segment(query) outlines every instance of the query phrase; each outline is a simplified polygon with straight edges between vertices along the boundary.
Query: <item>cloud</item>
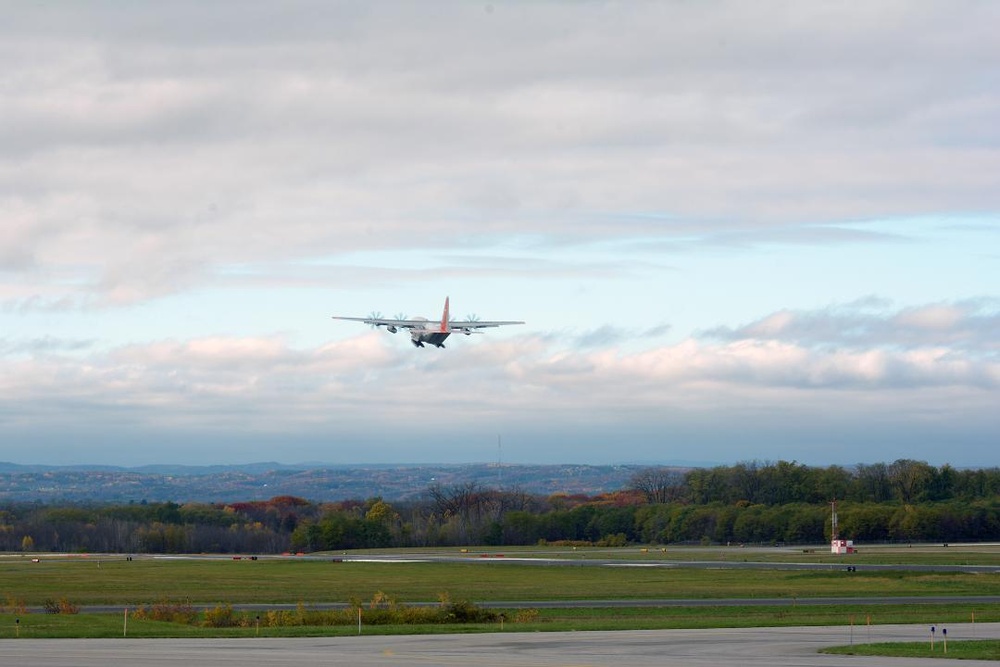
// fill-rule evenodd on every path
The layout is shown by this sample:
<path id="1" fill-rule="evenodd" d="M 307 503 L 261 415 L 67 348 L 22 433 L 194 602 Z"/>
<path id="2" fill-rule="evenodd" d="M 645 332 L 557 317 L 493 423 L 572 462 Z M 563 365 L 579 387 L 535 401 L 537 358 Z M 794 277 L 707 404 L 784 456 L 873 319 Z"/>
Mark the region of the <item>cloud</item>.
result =
<path id="1" fill-rule="evenodd" d="M 736 328 L 720 327 L 703 332 L 704 338 L 728 341 L 769 341 L 791 343 L 808 347 L 841 347 L 851 349 L 877 348 L 919 350 L 930 348 L 955 351 L 963 350 L 973 358 L 990 358 L 998 351 L 997 338 L 1000 328 L 1000 303 L 994 298 L 982 298 L 948 303 L 937 303 L 891 310 L 872 311 L 866 308 L 871 302 L 865 301 L 813 311 L 783 310 Z"/>
<path id="2" fill-rule="evenodd" d="M 90 339 L 68 339 L 46 336 L 44 337 L 27 340 L 12 341 L 4 338 L 0 338 L 0 357 L 8 355 L 43 355 L 51 353 L 58 353 L 86 351 L 94 347 L 97 341 Z"/>
<path id="3" fill-rule="evenodd" d="M 592 329 L 570 335 L 567 339 L 567 346 L 577 350 L 585 350 L 589 348 L 618 348 L 633 340 L 640 341 L 662 337 L 671 329 L 670 325 L 665 324 L 638 331 L 620 326 L 606 324 Z M 558 335 L 547 339 L 553 343 L 559 340 Z"/>
<path id="4" fill-rule="evenodd" d="M 361 7 L 341 5 L 276 8 L 265 3 L 143 5 L 126 8 L 107 2 L 42 12 L 28 5 L 9 12 L 0 36 L 4 59 L 0 172 L 0 208 L 17 210 L 14 232 L 0 235 L 0 269 L 57 293 L 43 298 L 117 307 L 214 284 L 227 265 L 293 267 L 300 260 L 372 249 L 456 247 L 470 237 L 513 238 L 528 234 L 584 242 L 624 236 L 682 238 L 686 227 L 725 244 L 897 241 L 889 234 L 838 223 L 947 210 L 995 210 L 1000 202 L 992 175 L 1000 163 L 994 119 L 1000 96 L 987 82 L 1000 54 L 989 31 L 998 10 L 984 3 L 881 5 L 872 9 L 733 3 L 616 6 L 514 2 L 490 14 L 459 2 L 432 9 L 399 3 Z M 634 216 L 633 211 L 655 211 L 665 217 Z"/>
<path id="5" fill-rule="evenodd" d="M 607 347 L 619 343 L 628 336 L 628 332 L 619 328 L 608 325 L 605 325 L 598 328 L 583 333 L 576 337 L 575 343 L 579 347 L 585 348 L 600 347 Z"/>
<path id="6" fill-rule="evenodd" d="M 740 430 L 774 433 L 783 444 L 809 432 L 809 426 L 827 422 L 833 405 L 840 425 L 829 426 L 831 437 L 848 438 L 848 424 L 897 425 L 917 438 L 913 424 L 923 424 L 933 431 L 960 420 L 969 439 L 983 433 L 972 426 L 989 423 L 1000 387 L 1000 368 L 994 348 L 916 345 L 913 331 L 900 331 L 903 344 L 893 345 L 887 338 L 867 347 L 860 340 L 878 338 L 872 332 L 843 346 L 830 346 L 829 324 L 818 326 L 813 318 L 784 314 L 731 334 L 729 339 L 688 339 L 632 352 L 613 345 L 622 332 L 598 329 L 575 341 L 527 334 L 505 339 L 459 340 L 446 351 L 412 349 L 402 341 L 376 331 L 310 348 L 295 348 L 285 338 L 211 337 L 127 345 L 107 350 L 91 349 L 87 342 L 53 341 L 4 345 L 0 365 L 0 419 L 10 431 L 62 429 L 67 434 L 82 421 L 87 429 L 100 427 L 110 439 L 132 432 L 154 439 L 184 438 L 216 442 L 208 451 L 228 451 L 241 441 L 281 438 L 312 443 L 378 442 L 371 456 L 433 441 L 435 455 L 461 456 L 461 434 L 471 431 L 510 432 L 539 445 L 556 432 L 613 443 L 617 451 L 643 451 L 649 432 L 677 429 L 708 442 Z M 887 331 L 901 316 L 917 328 L 963 330 L 979 311 L 967 304 L 946 308 L 934 305 L 883 314 L 884 329 L 863 320 L 869 330 Z M 600 456 L 597 442 L 576 458 Z M 338 445 L 332 444 L 327 458 L 344 457 Z"/>
<path id="7" fill-rule="evenodd" d="M 728 232 L 710 235 L 700 242 L 704 244 L 738 247 L 747 247 L 759 245 L 817 245 L 891 243 L 903 243 L 911 241 L 903 235 L 831 225 L 775 227 L 770 229 L 753 231 L 748 230 Z"/>

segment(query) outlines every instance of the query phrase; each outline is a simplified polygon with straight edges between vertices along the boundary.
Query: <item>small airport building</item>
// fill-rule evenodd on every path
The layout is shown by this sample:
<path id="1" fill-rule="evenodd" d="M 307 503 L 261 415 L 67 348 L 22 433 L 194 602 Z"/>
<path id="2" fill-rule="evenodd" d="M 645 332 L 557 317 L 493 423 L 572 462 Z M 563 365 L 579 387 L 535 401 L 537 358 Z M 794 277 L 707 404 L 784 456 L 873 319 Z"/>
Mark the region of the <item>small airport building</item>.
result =
<path id="1" fill-rule="evenodd" d="M 831 552 L 834 554 L 853 554 L 855 551 L 853 540 L 833 539 L 831 543 Z"/>

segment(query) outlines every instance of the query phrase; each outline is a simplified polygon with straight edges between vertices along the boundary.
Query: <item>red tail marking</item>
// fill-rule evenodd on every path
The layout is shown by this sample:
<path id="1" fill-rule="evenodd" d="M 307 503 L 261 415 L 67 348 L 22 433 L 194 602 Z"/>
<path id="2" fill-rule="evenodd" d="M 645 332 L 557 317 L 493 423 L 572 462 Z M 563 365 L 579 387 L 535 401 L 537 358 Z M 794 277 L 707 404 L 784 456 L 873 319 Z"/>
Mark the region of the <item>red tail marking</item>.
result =
<path id="1" fill-rule="evenodd" d="M 442 318 L 440 331 L 445 332 L 449 331 L 449 297 L 446 298 L 443 315 Z"/>

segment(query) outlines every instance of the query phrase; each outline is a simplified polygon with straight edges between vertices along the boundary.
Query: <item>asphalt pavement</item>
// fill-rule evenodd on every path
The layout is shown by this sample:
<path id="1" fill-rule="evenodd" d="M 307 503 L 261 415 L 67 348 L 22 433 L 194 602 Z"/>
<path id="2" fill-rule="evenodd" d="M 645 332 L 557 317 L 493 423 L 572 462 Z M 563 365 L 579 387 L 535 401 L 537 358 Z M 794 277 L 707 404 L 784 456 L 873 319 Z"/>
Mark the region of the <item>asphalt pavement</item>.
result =
<path id="1" fill-rule="evenodd" d="M 163 667 L 181 665 L 200 665 L 252 667 L 295 667 L 319 665 L 363 667 L 400 665 L 502 667 L 621 667 L 625 665 L 656 665 L 664 667 L 691 667 L 737 665 L 744 667 L 895 667 L 914 664 L 914 659 L 858 657 L 818 654 L 820 648 L 835 645 L 893 641 L 926 641 L 930 652 L 930 628 L 922 625 L 855 626 L 601 632 L 536 633 L 505 632 L 465 635 L 385 636 L 281 639 L 66 639 L 50 640 L 16 639 L 0 640 L 0 664 L 39 667 L 105 667 L 124 664 L 133 667 Z M 957 624 L 947 628 L 950 641 L 975 638 L 1000 639 L 1000 623 L 983 624 Z M 997 664 L 990 661 L 962 661 L 963 667 Z M 935 651 L 942 651 L 941 626 Z"/>

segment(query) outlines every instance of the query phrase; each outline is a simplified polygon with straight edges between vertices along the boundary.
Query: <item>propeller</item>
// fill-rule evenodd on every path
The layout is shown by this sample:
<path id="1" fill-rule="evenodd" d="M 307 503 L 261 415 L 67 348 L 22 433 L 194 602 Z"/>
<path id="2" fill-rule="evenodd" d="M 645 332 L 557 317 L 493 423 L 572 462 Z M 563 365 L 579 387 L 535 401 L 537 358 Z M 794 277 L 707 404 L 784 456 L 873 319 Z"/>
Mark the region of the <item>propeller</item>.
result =
<path id="1" fill-rule="evenodd" d="M 406 314 L 402 313 L 396 313 L 398 314 L 394 315 L 394 319 L 400 320 L 404 320 L 408 319 Z"/>
<path id="2" fill-rule="evenodd" d="M 369 319 L 374 320 L 383 318 L 380 311 L 372 311 L 369 316 Z M 380 325 L 376 323 L 369 323 L 369 326 L 374 329 L 378 328 Z"/>
<path id="3" fill-rule="evenodd" d="M 477 314 L 473 313 L 467 315 L 463 322 L 457 323 L 460 325 L 463 323 L 469 324 L 478 322 L 480 318 Z M 460 329 L 466 336 L 470 335 L 475 332 L 469 328 L 462 328 Z"/>

